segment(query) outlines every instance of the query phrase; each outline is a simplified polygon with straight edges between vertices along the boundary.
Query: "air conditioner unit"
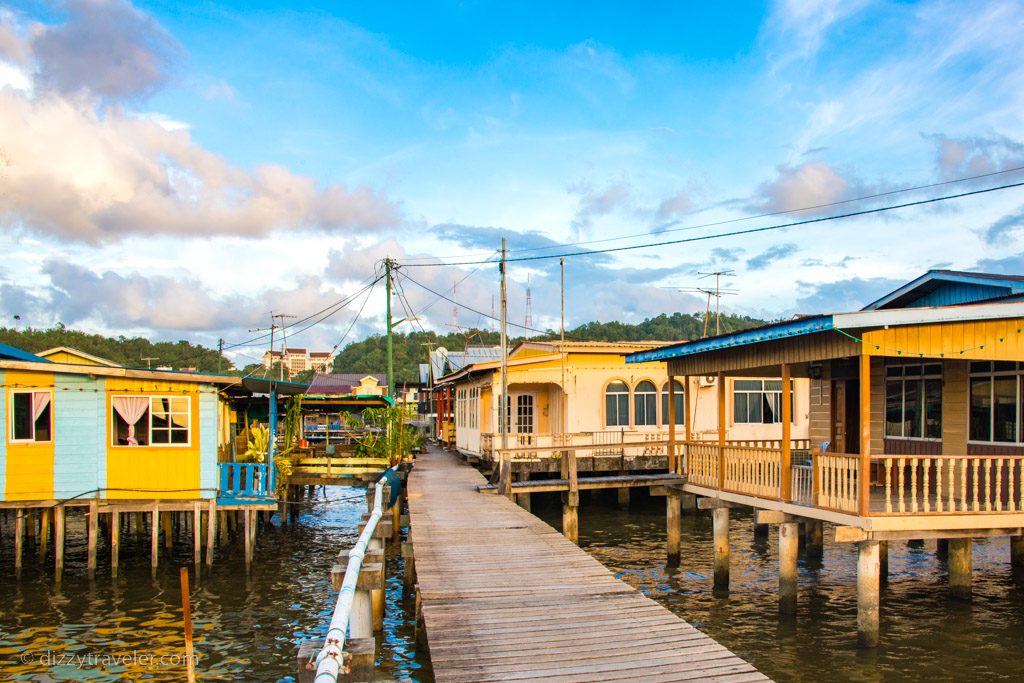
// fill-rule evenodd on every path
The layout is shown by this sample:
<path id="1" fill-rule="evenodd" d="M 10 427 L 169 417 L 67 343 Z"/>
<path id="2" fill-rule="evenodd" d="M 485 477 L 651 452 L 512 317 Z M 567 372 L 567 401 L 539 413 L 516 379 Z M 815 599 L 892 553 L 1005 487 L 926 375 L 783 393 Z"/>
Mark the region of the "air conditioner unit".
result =
<path id="1" fill-rule="evenodd" d="M 707 375 L 699 377 L 699 386 L 704 387 L 714 386 L 717 381 L 717 375 Z"/>

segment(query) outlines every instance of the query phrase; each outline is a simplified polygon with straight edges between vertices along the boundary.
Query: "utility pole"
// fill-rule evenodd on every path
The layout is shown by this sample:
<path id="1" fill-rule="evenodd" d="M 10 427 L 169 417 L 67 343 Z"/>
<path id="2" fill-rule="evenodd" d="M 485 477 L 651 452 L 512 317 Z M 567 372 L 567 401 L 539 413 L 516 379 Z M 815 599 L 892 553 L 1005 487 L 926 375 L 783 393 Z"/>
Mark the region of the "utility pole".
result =
<path id="1" fill-rule="evenodd" d="M 222 372 L 222 358 L 224 342 L 223 338 L 218 338 L 218 373 Z"/>
<path id="2" fill-rule="evenodd" d="M 271 338 L 271 349 L 273 349 L 273 320 L 279 318 L 282 322 L 278 326 L 282 331 L 282 343 L 281 362 L 279 366 L 279 380 L 283 382 L 284 364 L 286 353 L 286 326 L 284 323 L 284 318 L 294 318 L 297 316 L 285 314 L 274 314 L 271 312 L 272 321 Z"/>
<path id="3" fill-rule="evenodd" d="M 508 419 L 510 408 L 508 401 L 508 385 L 507 312 L 506 271 L 506 238 L 502 237 L 502 242 L 500 272 L 501 276 L 500 299 L 500 322 L 501 326 L 500 339 L 502 364 L 501 365 L 501 398 L 499 412 L 499 420 L 502 450 L 508 449 L 508 434 L 509 430 Z"/>
<path id="4" fill-rule="evenodd" d="M 393 327 L 391 305 L 392 277 L 392 271 L 393 263 L 390 258 L 385 258 L 384 263 L 386 274 L 386 314 L 387 336 L 386 346 L 387 362 L 387 392 L 389 397 L 393 397 L 394 376 L 393 361 L 393 346 L 392 333 Z"/>
<path id="5" fill-rule="evenodd" d="M 266 367 L 263 376 L 267 378 L 268 371 L 272 369 L 273 363 L 274 341 L 274 331 L 277 325 L 273 324 L 268 328 L 252 328 L 247 331 L 251 333 L 264 332 L 268 331 L 271 333 L 270 338 L 270 365 Z"/>
<path id="6" fill-rule="evenodd" d="M 708 272 L 704 273 L 698 272 L 698 276 L 705 277 L 715 276 L 715 287 L 713 291 L 716 303 L 716 336 L 720 334 L 720 300 L 723 293 L 732 294 L 736 290 L 722 290 L 720 280 L 722 276 L 730 276 L 734 275 L 734 271 L 730 270 L 724 270 L 722 271 Z M 711 292 L 708 292 L 709 296 L 708 305 L 708 313 L 710 306 L 710 300 Z M 705 331 L 706 329 L 706 321 L 705 323 Z"/>
<path id="7" fill-rule="evenodd" d="M 561 288 L 561 313 L 560 336 L 560 340 L 564 343 L 565 337 L 565 284 L 564 261 L 564 257 L 560 257 L 560 264 Z"/>

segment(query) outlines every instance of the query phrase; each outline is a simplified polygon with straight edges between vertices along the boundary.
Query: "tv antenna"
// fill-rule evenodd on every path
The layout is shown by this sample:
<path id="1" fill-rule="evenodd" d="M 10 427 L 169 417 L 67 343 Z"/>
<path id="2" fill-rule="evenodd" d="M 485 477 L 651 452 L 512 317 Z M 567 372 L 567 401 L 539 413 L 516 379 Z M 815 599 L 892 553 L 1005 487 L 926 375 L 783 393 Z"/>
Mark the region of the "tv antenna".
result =
<path id="1" fill-rule="evenodd" d="M 736 274 L 732 269 L 725 270 L 710 272 L 698 272 L 698 279 L 702 279 L 710 277 L 715 277 L 715 285 L 714 290 L 702 290 L 708 295 L 705 319 L 704 337 L 707 337 L 707 319 L 710 312 L 710 302 L 712 295 L 715 299 L 716 331 L 716 336 L 720 334 L 720 300 L 722 295 L 733 295 L 738 293 L 737 289 L 721 288 L 721 277 L 732 277 Z"/>

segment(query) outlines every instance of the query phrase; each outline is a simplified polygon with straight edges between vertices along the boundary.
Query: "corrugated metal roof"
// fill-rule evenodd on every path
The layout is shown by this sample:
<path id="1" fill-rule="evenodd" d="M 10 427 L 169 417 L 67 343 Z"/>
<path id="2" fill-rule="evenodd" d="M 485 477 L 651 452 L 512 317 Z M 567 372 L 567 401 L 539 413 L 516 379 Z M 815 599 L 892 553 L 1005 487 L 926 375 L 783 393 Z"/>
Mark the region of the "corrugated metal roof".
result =
<path id="1" fill-rule="evenodd" d="M 0 359 L 14 360 L 28 362 L 50 363 L 51 361 L 13 346 L 6 344 L 0 342 Z"/>
<path id="2" fill-rule="evenodd" d="M 382 386 L 386 385 L 387 380 L 385 375 L 372 373 L 327 373 L 325 374 L 315 374 L 310 383 L 308 393 L 315 394 L 335 394 L 346 395 L 354 393 L 359 387 L 364 378 L 369 377 L 374 379 Z"/>
<path id="3" fill-rule="evenodd" d="M 1007 275 L 937 269 L 929 271 L 923 275 L 907 283 L 864 307 L 864 311 L 888 308 L 906 308 L 912 306 L 915 301 L 923 302 L 927 305 L 947 305 L 978 303 L 1024 292 L 1024 276 Z M 974 286 L 974 289 L 960 289 L 952 292 L 947 300 L 927 300 L 928 296 L 945 287 L 950 287 L 954 285 Z"/>

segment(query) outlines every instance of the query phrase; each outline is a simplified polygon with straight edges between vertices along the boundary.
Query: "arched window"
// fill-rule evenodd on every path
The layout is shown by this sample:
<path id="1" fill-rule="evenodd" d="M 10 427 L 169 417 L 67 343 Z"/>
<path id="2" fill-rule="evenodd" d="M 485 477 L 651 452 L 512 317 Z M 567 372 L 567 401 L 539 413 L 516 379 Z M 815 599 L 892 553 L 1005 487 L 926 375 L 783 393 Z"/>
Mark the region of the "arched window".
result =
<path id="1" fill-rule="evenodd" d="M 653 382 L 645 381 L 638 383 L 634 391 L 634 418 L 635 426 L 653 426 L 657 425 L 657 395 L 656 388 Z"/>
<path id="2" fill-rule="evenodd" d="M 629 390 L 627 385 L 621 381 L 613 381 L 608 384 L 605 392 L 606 406 L 606 426 L 629 426 Z"/>
<path id="3" fill-rule="evenodd" d="M 676 425 L 685 425 L 685 407 L 684 390 L 682 385 L 679 381 L 673 380 L 674 417 Z M 668 384 L 666 381 L 662 391 L 662 424 L 667 426 L 669 423 L 669 397 Z"/>

